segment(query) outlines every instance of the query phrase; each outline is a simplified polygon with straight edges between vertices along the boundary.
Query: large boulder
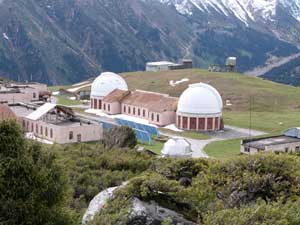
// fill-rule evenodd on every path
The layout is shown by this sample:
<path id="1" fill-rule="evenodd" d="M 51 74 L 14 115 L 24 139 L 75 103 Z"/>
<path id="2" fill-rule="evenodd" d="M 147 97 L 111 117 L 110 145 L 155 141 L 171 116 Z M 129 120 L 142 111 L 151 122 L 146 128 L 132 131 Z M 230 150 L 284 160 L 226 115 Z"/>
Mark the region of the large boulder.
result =
<path id="1" fill-rule="evenodd" d="M 138 199 L 139 198 L 134 198 L 132 202 L 132 206 L 127 224 L 134 225 L 159 225 L 163 222 L 165 221 L 169 221 L 171 225 L 196 225 L 195 223 L 187 220 L 180 214 L 174 211 L 164 208 L 160 206 L 155 202 L 149 202 L 151 203 L 144 202 Z"/>

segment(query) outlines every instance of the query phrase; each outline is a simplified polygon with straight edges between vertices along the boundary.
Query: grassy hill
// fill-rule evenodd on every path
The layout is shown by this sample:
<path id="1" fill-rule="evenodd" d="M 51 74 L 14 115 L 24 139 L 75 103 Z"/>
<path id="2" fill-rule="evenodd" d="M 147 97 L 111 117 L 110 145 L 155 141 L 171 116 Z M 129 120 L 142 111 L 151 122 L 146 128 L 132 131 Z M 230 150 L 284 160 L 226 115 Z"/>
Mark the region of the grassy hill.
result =
<path id="1" fill-rule="evenodd" d="M 237 73 L 221 73 L 209 72 L 205 70 L 196 69 L 188 70 L 168 71 L 155 73 L 149 72 L 142 72 L 128 73 L 122 74 L 128 83 L 130 89 L 139 89 L 167 93 L 173 96 L 179 96 L 191 83 L 202 82 L 209 83 L 218 89 L 222 96 L 224 101 L 229 100 L 233 106 L 225 106 L 224 113 L 225 123 L 246 128 L 249 127 L 250 98 L 252 98 L 252 126 L 256 129 L 269 132 L 279 132 L 291 126 L 300 126 L 300 115 L 298 118 L 298 113 L 300 110 L 300 88 L 280 84 L 254 77 L 245 76 Z M 169 85 L 170 80 L 177 81 L 187 77 L 190 81 L 179 85 L 175 87 Z"/>

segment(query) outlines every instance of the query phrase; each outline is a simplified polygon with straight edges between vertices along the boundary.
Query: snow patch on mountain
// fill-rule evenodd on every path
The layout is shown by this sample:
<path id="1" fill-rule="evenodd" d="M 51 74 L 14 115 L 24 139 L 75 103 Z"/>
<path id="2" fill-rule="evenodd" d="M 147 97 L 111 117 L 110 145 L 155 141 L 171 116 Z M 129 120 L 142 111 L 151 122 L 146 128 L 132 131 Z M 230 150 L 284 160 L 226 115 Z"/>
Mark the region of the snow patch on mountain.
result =
<path id="1" fill-rule="evenodd" d="M 279 0 L 282 7 L 284 7 L 296 20 L 300 21 L 300 0 Z"/>
<path id="2" fill-rule="evenodd" d="M 300 21 L 300 0 L 158 0 L 161 2 L 170 5 L 174 5 L 178 12 L 185 15 L 192 15 L 197 9 L 203 12 L 210 13 L 216 12 L 222 14 L 226 16 L 233 16 L 235 17 L 244 23 L 247 24 L 252 21 L 255 22 L 259 19 L 267 21 L 274 21 L 274 17 L 276 16 L 277 7 L 281 6 L 287 10 L 294 18 Z"/>

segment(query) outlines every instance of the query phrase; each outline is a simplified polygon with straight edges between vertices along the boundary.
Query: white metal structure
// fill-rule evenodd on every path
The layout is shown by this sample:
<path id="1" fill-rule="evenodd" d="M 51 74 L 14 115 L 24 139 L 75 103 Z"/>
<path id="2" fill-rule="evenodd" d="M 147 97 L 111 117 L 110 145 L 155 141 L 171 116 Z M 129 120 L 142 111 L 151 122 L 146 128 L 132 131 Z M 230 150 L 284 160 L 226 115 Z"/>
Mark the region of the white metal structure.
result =
<path id="1" fill-rule="evenodd" d="M 39 119 L 44 115 L 48 113 L 50 111 L 56 107 L 56 104 L 48 103 L 46 103 L 33 112 L 26 117 L 28 119 L 35 121 Z"/>
<path id="2" fill-rule="evenodd" d="M 226 66 L 236 66 L 237 64 L 237 58 L 235 57 L 228 57 L 226 61 Z"/>
<path id="3" fill-rule="evenodd" d="M 128 86 L 125 80 L 120 76 L 114 73 L 110 72 L 104 72 L 96 78 L 92 85 L 91 90 L 91 97 L 94 98 L 103 98 L 114 90 L 117 89 L 124 90 L 128 90 Z"/>
<path id="4" fill-rule="evenodd" d="M 186 140 L 182 138 L 172 138 L 168 140 L 164 145 L 162 152 L 161 152 L 163 157 L 191 157 L 192 155 L 191 144 Z"/>

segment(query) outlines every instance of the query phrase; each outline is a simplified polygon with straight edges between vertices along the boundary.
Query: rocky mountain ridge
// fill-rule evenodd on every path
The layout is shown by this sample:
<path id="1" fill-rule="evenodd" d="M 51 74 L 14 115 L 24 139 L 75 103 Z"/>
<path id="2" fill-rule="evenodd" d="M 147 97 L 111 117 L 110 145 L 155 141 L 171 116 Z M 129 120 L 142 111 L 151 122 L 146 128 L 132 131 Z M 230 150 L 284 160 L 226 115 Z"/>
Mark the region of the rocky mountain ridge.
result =
<path id="1" fill-rule="evenodd" d="M 249 20 L 248 25 L 235 17 L 226 17 L 220 13 L 220 9 L 211 3 L 225 0 L 204 1 L 194 0 L 96 0 L 1 0 L 0 5 L 0 76 L 6 77 L 19 81 L 36 81 L 51 84 L 62 84 L 73 83 L 97 75 L 102 71 L 124 72 L 129 71 L 144 70 L 146 61 L 164 60 L 179 61 L 183 58 L 192 58 L 197 67 L 206 67 L 210 64 L 223 64 L 227 56 L 237 56 L 239 65 L 238 69 L 242 72 L 252 69 L 264 64 L 271 57 L 286 57 L 298 53 L 296 45 L 300 36 L 300 23 L 297 19 L 286 14 L 286 11 L 277 10 L 276 17 L 281 18 L 277 24 L 271 20 L 270 24 L 259 23 L 255 24 Z M 191 8 L 193 13 L 181 13 L 178 6 L 185 6 L 185 3 L 206 2 L 208 11 L 214 10 L 212 14 L 208 13 L 203 10 Z M 296 6 L 289 9 L 297 13 L 298 1 L 295 1 Z M 225 11 L 230 15 L 234 12 Z"/>

